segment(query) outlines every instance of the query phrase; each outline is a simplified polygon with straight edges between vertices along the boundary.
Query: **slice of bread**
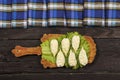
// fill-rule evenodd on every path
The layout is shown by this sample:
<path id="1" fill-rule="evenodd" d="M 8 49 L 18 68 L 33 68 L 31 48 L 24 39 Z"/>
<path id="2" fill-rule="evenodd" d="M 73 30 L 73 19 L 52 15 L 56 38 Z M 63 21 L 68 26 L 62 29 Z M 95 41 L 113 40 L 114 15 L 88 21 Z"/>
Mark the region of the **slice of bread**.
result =
<path id="1" fill-rule="evenodd" d="M 96 53 L 96 45 L 92 37 L 88 36 L 84 36 L 85 38 L 88 42 L 90 46 L 90 50 L 89 54 L 88 63 L 91 64 L 94 60 Z M 44 34 L 42 38 L 40 39 L 42 43 L 43 42 L 50 39 L 55 38 L 57 38 L 63 35 L 61 34 Z M 44 68 L 56 68 L 57 67 L 56 64 L 50 62 L 44 59 L 42 59 L 41 61 L 41 65 L 42 64 Z"/>

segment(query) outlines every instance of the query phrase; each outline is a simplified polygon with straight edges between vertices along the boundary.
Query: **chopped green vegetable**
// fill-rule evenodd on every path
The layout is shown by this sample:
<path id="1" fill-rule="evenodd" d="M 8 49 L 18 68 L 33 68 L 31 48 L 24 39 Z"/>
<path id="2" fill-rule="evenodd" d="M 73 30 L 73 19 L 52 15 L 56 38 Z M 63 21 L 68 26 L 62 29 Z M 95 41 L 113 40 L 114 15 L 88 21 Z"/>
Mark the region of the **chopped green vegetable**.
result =
<path id="1" fill-rule="evenodd" d="M 55 63 L 55 58 L 51 55 L 42 55 L 42 58 L 53 63 Z"/>
<path id="2" fill-rule="evenodd" d="M 81 38 L 81 48 L 82 46 L 85 50 L 87 54 L 87 57 L 89 57 L 90 48 L 89 44 L 84 37 L 83 35 Z"/>

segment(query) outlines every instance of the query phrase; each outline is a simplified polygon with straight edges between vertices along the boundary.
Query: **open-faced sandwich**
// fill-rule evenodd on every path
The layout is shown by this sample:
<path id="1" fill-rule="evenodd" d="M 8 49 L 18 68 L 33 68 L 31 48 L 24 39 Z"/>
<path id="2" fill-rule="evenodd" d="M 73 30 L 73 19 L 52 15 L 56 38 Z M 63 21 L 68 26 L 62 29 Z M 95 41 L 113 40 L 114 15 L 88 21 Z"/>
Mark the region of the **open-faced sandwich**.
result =
<path id="1" fill-rule="evenodd" d="M 68 68 L 69 67 L 75 69 L 85 66 L 89 63 L 89 64 L 92 63 L 95 57 L 96 53 L 96 44 L 95 44 L 93 39 L 89 36 L 83 36 L 77 32 L 69 32 L 71 33 L 63 34 L 44 34 L 42 38 L 41 39 L 41 43 L 39 48 L 39 46 L 37 47 L 32 47 L 28 48 L 26 47 L 16 46 L 15 49 L 12 50 L 12 52 L 16 57 L 20 57 L 26 55 L 34 54 L 41 55 L 41 61 L 40 61 L 44 68 L 51 68 L 64 67 Z"/>

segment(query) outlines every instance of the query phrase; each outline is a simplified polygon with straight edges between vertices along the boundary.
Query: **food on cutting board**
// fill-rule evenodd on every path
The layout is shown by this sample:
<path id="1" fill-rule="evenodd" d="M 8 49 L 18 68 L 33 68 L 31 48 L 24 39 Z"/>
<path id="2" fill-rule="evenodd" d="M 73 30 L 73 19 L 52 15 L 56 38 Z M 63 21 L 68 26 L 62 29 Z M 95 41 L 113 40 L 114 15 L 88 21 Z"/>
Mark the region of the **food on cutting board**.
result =
<path id="1" fill-rule="evenodd" d="M 15 49 L 12 50 L 12 52 L 16 57 L 20 57 L 26 55 L 36 54 L 37 55 L 41 55 L 41 64 L 42 64 L 44 68 L 52 68 L 63 67 L 77 69 L 87 65 L 89 62 L 89 64 L 93 62 L 96 54 L 96 45 L 93 39 L 91 38 L 93 37 L 87 36 L 83 36 L 77 32 L 70 32 L 66 34 L 44 34 L 42 38 L 41 39 L 41 43 L 39 48 L 39 46 L 37 47 L 33 47 L 27 48 L 29 47 L 16 46 Z"/>

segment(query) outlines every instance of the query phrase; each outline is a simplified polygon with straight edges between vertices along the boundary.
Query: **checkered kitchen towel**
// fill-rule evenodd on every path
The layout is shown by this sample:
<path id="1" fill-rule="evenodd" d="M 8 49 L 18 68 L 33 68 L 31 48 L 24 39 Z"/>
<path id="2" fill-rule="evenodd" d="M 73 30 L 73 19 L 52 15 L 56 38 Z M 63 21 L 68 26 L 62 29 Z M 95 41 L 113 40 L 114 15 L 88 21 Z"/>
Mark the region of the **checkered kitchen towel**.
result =
<path id="1" fill-rule="evenodd" d="M 65 0 L 65 15 L 67 22 L 67 26 L 72 27 L 80 27 L 84 25 L 82 25 L 83 15 L 83 0 Z"/>
<path id="2" fill-rule="evenodd" d="M 28 0 L 12 0 L 12 19 L 11 26 L 14 27 L 22 27 L 26 28 L 27 26 L 27 21 L 28 17 L 27 16 L 28 8 L 27 4 Z"/>
<path id="3" fill-rule="evenodd" d="M 10 0 L 0 0 L 0 28 L 6 28 L 6 27 L 10 28 L 11 26 L 11 20 L 12 20 L 11 16 L 12 10 L 11 5 L 12 1 Z"/>
<path id="4" fill-rule="evenodd" d="M 85 0 L 84 5 L 84 25 L 91 26 L 103 26 L 101 27 L 105 26 L 105 0 Z"/>
<path id="5" fill-rule="evenodd" d="M 48 22 L 47 21 L 47 1 L 45 0 L 29 0 L 28 5 L 29 10 L 28 11 L 28 25 L 30 26 L 34 26 L 32 27 L 37 26 L 42 27 L 40 26 L 45 27 L 46 27 Z"/>
<path id="6" fill-rule="evenodd" d="M 120 0 L 105 0 L 107 1 L 106 4 L 106 26 L 111 27 L 120 26 Z"/>
<path id="7" fill-rule="evenodd" d="M 20 27 L 27 28 L 27 26 L 29 26 L 36 27 L 34 26 L 42 27 L 53 26 L 58 27 L 56 26 L 73 27 L 83 27 L 81 26 L 88 27 L 96 27 L 94 26 L 106 27 L 104 26 L 111 27 L 120 26 L 120 0 L 0 0 L 0 28 L 9 28 Z"/>
<path id="8" fill-rule="evenodd" d="M 47 5 L 48 11 L 48 16 L 47 14 L 48 18 L 48 25 L 51 26 L 66 26 L 66 22 L 65 9 L 64 0 L 48 0 L 48 7 Z"/>

